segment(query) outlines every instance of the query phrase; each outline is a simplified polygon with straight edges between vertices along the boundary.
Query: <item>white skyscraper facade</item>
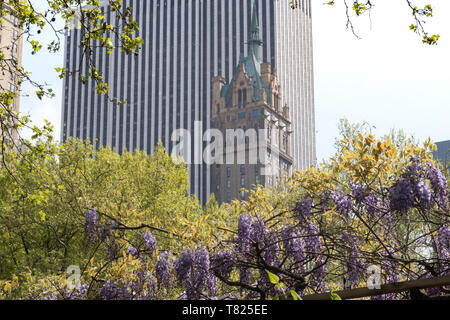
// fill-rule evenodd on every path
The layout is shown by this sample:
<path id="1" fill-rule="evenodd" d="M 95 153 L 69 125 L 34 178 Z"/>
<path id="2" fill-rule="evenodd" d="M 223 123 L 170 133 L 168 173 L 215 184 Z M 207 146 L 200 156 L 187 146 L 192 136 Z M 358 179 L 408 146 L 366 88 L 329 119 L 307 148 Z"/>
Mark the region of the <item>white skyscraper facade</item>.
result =
<path id="1" fill-rule="evenodd" d="M 123 5 L 133 7 L 133 15 L 139 26 L 138 36 L 144 39 L 144 43 L 138 55 L 127 55 L 117 49 L 109 56 L 104 49 L 95 49 L 92 58 L 96 66 L 102 73 L 110 89 L 110 96 L 127 101 L 126 105 L 117 105 L 104 96 L 96 95 L 94 83 L 83 85 L 79 79 L 70 77 L 65 78 L 61 138 L 74 137 L 98 141 L 98 145 L 110 146 L 120 153 L 137 149 L 152 153 L 160 140 L 169 152 L 172 148 L 171 134 L 178 129 L 185 129 L 193 133 L 196 123 L 202 123 L 203 131 L 211 127 L 212 78 L 219 75 L 230 80 L 240 57 L 248 54 L 247 42 L 251 23 L 253 0 L 124 0 Z M 282 103 L 288 105 L 291 113 L 292 130 L 291 147 L 295 166 L 300 170 L 315 164 L 316 154 L 311 7 L 310 0 L 301 0 L 298 9 L 292 10 L 288 0 L 256 0 L 261 30 L 262 48 L 261 59 L 276 68 L 282 92 Z M 84 30 L 74 29 L 67 35 L 65 65 L 67 70 L 81 70 L 84 75 L 88 64 L 79 46 Z M 210 181 L 211 167 L 206 164 L 191 164 L 189 168 L 191 192 L 196 194 L 202 203 L 208 201 L 211 190 Z M 105 19 L 109 22 L 116 21 L 114 13 L 107 5 L 104 9 Z M 196 152 L 192 144 L 192 155 Z"/>

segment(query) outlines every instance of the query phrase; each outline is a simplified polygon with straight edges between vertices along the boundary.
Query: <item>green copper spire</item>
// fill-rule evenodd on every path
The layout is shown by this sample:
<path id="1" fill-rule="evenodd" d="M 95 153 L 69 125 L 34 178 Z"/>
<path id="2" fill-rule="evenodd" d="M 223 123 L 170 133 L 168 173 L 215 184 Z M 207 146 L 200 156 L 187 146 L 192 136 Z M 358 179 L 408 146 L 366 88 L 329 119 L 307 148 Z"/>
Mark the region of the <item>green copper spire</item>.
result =
<path id="1" fill-rule="evenodd" d="M 257 0 L 254 0 L 253 5 L 253 11 L 251 25 L 249 43 L 248 41 L 249 47 L 249 56 L 250 56 L 252 52 L 253 54 L 259 62 L 260 60 L 259 51 L 263 43 L 260 38 L 259 22 L 258 17 L 258 13 Z"/>

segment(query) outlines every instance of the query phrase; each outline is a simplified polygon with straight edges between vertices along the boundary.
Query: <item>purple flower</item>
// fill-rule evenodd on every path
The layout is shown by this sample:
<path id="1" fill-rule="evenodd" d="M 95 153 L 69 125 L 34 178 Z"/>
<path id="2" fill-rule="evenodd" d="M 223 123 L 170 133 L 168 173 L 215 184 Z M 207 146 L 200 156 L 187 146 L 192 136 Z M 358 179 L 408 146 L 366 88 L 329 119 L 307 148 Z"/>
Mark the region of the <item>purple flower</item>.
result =
<path id="1" fill-rule="evenodd" d="M 299 231 L 295 230 L 292 226 L 283 226 L 281 232 L 283 243 L 284 248 L 286 256 L 292 257 L 294 262 L 301 270 L 298 271 L 303 272 L 304 270 L 302 261 L 305 259 L 304 254 L 305 243 L 303 239 L 300 235 Z"/>
<path id="2" fill-rule="evenodd" d="M 250 249 L 250 235 L 251 231 L 252 217 L 249 215 L 244 214 L 239 217 L 238 226 L 238 242 L 237 240 L 238 251 L 242 253 L 249 253 Z"/>
<path id="3" fill-rule="evenodd" d="M 439 271 L 445 275 L 450 273 L 449 261 L 450 261 L 450 226 L 442 226 L 438 231 L 437 238 L 433 246 L 437 255 Z"/>
<path id="4" fill-rule="evenodd" d="M 310 197 L 306 196 L 304 196 L 302 200 L 298 202 L 297 203 L 295 209 L 294 207 L 294 211 L 300 218 L 304 218 L 305 219 L 310 217 L 312 212 L 313 202 L 313 201 Z"/>
<path id="5" fill-rule="evenodd" d="M 240 282 L 244 284 L 249 284 L 252 273 L 252 269 L 244 267 L 241 266 L 239 269 Z"/>
<path id="6" fill-rule="evenodd" d="M 132 254 L 130 255 L 134 257 L 139 257 L 139 253 L 137 249 L 133 247 L 129 247 L 127 250 L 127 255 L 128 255 Z"/>
<path id="7" fill-rule="evenodd" d="M 352 194 L 356 201 L 358 203 L 362 202 L 365 197 L 366 193 L 366 188 L 358 184 L 352 184 Z"/>
<path id="8" fill-rule="evenodd" d="M 316 290 L 320 292 L 324 292 L 325 288 L 325 282 L 326 266 L 326 262 L 325 257 L 321 255 L 316 261 L 311 278 L 312 285 L 316 288 Z"/>
<path id="9" fill-rule="evenodd" d="M 378 204 L 379 204 L 379 200 L 376 194 L 372 193 L 371 193 L 364 198 L 363 203 L 367 213 L 369 217 L 374 217 L 377 210 Z"/>
<path id="10" fill-rule="evenodd" d="M 432 204 L 432 195 L 431 190 L 426 183 L 424 179 L 419 179 L 415 187 L 415 194 L 421 208 L 423 209 L 427 209 L 431 208 Z"/>
<path id="11" fill-rule="evenodd" d="M 166 252 L 164 252 L 160 254 L 158 261 L 155 268 L 155 273 L 158 284 L 158 288 L 164 287 L 165 288 L 170 288 L 171 286 L 170 275 L 171 264 L 170 257 L 170 253 Z"/>
<path id="12" fill-rule="evenodd" d="M 280 242 L 278 236 L 275 232 L 271 232 L 267 234 L 265 241 L 265 248 L 263 252 L 263 256 L 265 263 L 271 266 L 275 266 L 280 263 L 279 262 Z"/>
<path id="13" fill-rule="evenodd" d="M 265 235 L 265 225 L 264 221 L 260 218 L 255 218 L 252 224 L 250 236 L 250 240 L 251 240 L 253 244 L 256 244 L 261 248 L 263 244 Z"/>
<path id="14" fill-rule="evenodd" d="M 337 212 L 344 216 L 344 217 L 348 217 L 348 214 L 351 208 L 351 202 L 349 198 L 342 192 L 340 191 L 336 191 L 331 194 L 331 197 L 334 202 L 335 203 Z"/>
<path id="15" fill-rule="evenodd" d="M 216 285 L 217 281 L 214 275 L 210 274 L 210 262 L 209 255 L 208 251 L 204 248 L 198 247 L 195 251 L 193 257 L 193 266 L 191 273 L 191 281 L 186 281 L 185 283 L 187 299 L 190 300 L 196 300 L 201 299 L 202 295 L 205 294 L 205 290 L 208 289 L 209 293 L 213 295 L 216 293 Z"/>
<path id="16" fill-rule="evenodd" d="M 98 299 L 101 300 L 133 300 L 134 296 L 133 295 L 131 285 L 127 285 L 121 286 L 117 281 L 113 281 L 109 280 L 100 288 L 100 291 Z"/>
<path id="17" fill-rule="evenodd" d="M 316 258 L 320 252 L 322 247 L 320 238 L 319 233 L 317 228 L 314 224 L 310 223 L 308 223 L 302 226 L 302 232 L 304 236 L 305 246 L 305 250 L 307 255 L 313 258 Z"/>
<path id="18" fill-rule="evenodd" d="M 85 232 L 89 240 L 93 240 L 91 239 L 96 235 L 97 231 L 97 219 L 98 221 L 97 214 L 97 209 L 93 209 L 95 210 L 88 210 L 85 217 Z"/>
<path id="19" fill-rule="evenodd" d="M 435 167 L 432 163 L 428 162 L 427 169 L 426 178 L 429 179 L 431 184 L 436 201 L 441 208 L 448 209 L 448 182 L 446 178 L 439 169 Z"/>
<path id="20" fill-rule="evenodd" d="M 414 205 L 414 191 L 413 186 L 410 179 L 404 178 L 399 178 L 391 187 L 389 190 L 390 210 L 395 211 L 402 213 L 406 212 L 408 209 Z"/>
<path id="21" fill-rule="evenodd" d="M 146 248 L 147 246 L 148 253 L 150 256 L 155 252 L 156 252 L 157 247 L 157 243 L 155 238 L 152 236 L 151 232 L 148 231 L 143 234 L 143 237 L 144 241 Z"/>
<path id="22" fill-rule="evenodd" d="M 175 260 L 175 262 L 174 267 L 177 274 L 178 279 L 181 285 L 182 284 L 189 280 L 194 263 L 194 255 L 191 249 L 188 248 L 181 254 L 179 258 Z"/>
<path id="23" fill-rule="evenodd" d="M 84 300 L 88 297 L 86 296 L 89 288 L 89 285 L 87 284 L 82 284 L 80 287 L 73 290 L 71 290 L 67 288 L 64 291 L 63 295 L 64 295 L 63 299 L 66 300 Z"/>
<path id="24" fill-rule="evenodd" d="M 344 232 L 342 236 L 342 240 L 346 247 L 348 256 L 347 259 L 347 264 L 348 286 L 351 287 L 357 285 L 359 282 L 359 275 L 365 272 L 366 267 L 360 257 L 361 253 L 360 246 L 358 241 L 356 237 L 346 232 Z"/>
<path id="25" fill-rule="evenodd" d="M 229 279 L 233 270 L 235 266 L 235 256 L 233 253 L 226 251 L 221 251 L 215 255 L 212 261 L 213 263 L 213 269 L 215 273 L 219 275 L 225 279 Z"/>

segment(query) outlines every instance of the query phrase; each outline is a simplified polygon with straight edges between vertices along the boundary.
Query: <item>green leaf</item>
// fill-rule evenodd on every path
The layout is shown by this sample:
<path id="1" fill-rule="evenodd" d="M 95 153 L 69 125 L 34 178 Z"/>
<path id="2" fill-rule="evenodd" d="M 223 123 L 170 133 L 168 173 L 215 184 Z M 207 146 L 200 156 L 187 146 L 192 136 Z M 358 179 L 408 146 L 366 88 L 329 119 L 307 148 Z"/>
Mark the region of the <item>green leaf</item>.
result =
<path id="1" fill-rule="evenodd" d="M 292 290 L 291 289 L 290 293 L 293 298 L 293 300 L 297 301 L 299 300 L 303 300 L 297 293 L 296 291 Z"/>
<path id="2" fill-rule="evenodd" d="M 330 292 L 331 300 L 342 300 L 342 298 L 340 296 L 333 292 Z"/>
<path id="3" fill-rule="evenodd" d="M 277 275 L 274 274 L 267 270 L 266 271 L 267 273 L 270 281 L 272 284 L 277 285 L 279 283 L 280 279 Z"/>

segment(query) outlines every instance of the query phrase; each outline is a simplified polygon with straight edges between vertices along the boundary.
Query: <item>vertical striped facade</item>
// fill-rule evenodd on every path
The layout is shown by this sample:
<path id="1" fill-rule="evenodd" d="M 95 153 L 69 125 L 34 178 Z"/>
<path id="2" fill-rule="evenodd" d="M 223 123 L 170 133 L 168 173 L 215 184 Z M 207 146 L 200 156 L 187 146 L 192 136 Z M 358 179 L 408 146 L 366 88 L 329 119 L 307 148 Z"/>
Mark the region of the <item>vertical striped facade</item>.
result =
<path id="1" fill-rule="evenodd" d="M 138 56 L 128 55 L 116 49 L 111 56 L 103 49 L 96 49 L 92 57 L 110 87 L 110 95 L 127 101 L 127 105 L 117 105 L 109 101 L 107 97 L 97 95 L 93 84 L 84 85 L 76 78 L 69 77 L 65 78 L 61 137 L 63 141 L 70 137 L 97 140 L 99 145 L 109 145 L 119 152 L 137 149 L 152 153 L 160 140 L 169 152 L 172 148 L 171 135 L 175 129 L 186 129 L 193 134 L 195 121 L 202 121 L 204 130 L 210 128 L 211 112 L 212 78 L 219 75 L 230 80 L 241 56 L 247 56 L 247 41 L 251 18 L 252 0 L 123 0 L 124 6 L 132 6 L 134 18 L 139 24 L 138 36 L 145 40 Z M 312 166 L 316 158 L 311 17 L 310 0 L 301 0 L 300 10 L 291 10 L 288 0 L 257 0 L 258 4 L 263 46 L 262 60 L 270 63 L 276 68 L 282 91 L 283 103 L 290 105 L 292 125 L 292 151 L 297 169 Z M 67 70 L 79 70 L 86 75 L 87 62 L 78 46 L 83 32 L 74 28 L 67 36 L 65 66 Z M 191 192 L 196 194 L 203 204 L 210 198 L 210 168 L 205 164 L 189 166 Z M 109 22 L 115 22 L 115 13 L 104 6 L 105 19 Z"/>

